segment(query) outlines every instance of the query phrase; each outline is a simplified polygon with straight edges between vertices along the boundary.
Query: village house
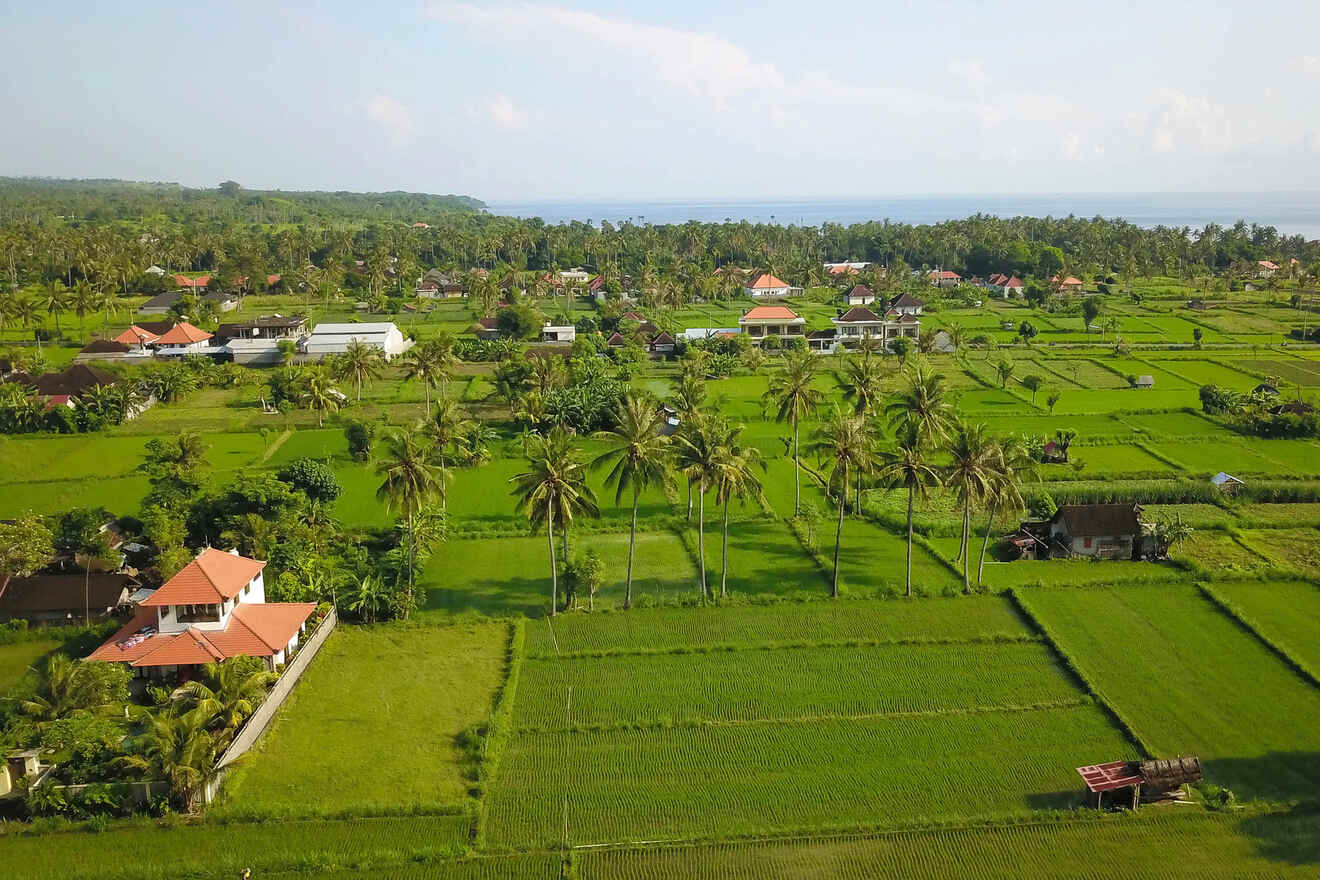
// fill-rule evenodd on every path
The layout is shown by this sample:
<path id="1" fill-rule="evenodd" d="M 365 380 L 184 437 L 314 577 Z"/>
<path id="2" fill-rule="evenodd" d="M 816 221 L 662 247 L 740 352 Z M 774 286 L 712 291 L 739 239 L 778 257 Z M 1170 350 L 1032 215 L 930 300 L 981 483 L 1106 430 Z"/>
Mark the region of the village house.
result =
<path id="1" fill-rule="evenodd" d="M 162 293 L 150 298 L 137 309 L 140 314 L 155 315 L 167 315 L 173 307 L 182 300 L 184 293 L 176 290 Z"/>
<path id="2" fill-rule="evenodd" d="M 1260 278 L 1270 278 L 1281 268 L 1271 260 L 1257 260 L 1256 265 L 1255 277 Z"/>
<path id="3" fill-rule="evenodd" d="M 480 339 L 487 339 L 487 340 L 499 338 L 500 334 L 498 327 L 497 319 L 492 316 L 484 316 L 476 319 L 473 325 L 472 332 Z"/>
<path id="4" fill-rule="evenodd" d="M 1074 276 L 1068 275 L 1062 279 L 1057 275 L 1051 278 L 1051 284 L 1056 292 L 1062 294 L 1080 294 L 1084 292 L 1084 286 L 1082 281 Z"/>
<path id="5" fill-rule="evenodd" d="M 265 603 L 263 569 L 267 563 L 208 547 L 143 602 L 134 618 L 85 659 L 91 661 L 126 663 L 138 678 L 192 680 L 199 666 L 239 656 L 261 657 L 270 672 L 287 661 L 299 644 L 305 622 L 316 608 L 315 603 Z"/>
<path id="6" fill-rule="evenodd" d="M 63 370 L 34 377 L 21 374 L 14 374 L 5 380 L 25 385 L 51 406 L 64 406 L 75 409 L 79 397 L 94 388 L 120 384 L 123 380 L 118 375 L 85 363 L 75 363 Z M 147 407 L 149 402 L 134 410 L 129 417 L 137 414 Z"/>
<path id="7" fill-rule="evenodd" d="M 844 297 L 845 303 L 850 306 L 868 306 L 875 302 L 876 296 L 872 290 L 864 285 L 858 284 L 851 289 Z"/>
<path id="8" fill-rule="evenodd" d="M 307 320 L 301 316 L 283 316 L 276 314 L 243 322 L 221 323 L 215 334 L 216 345 L 224 349 L 235 363 L 244 365 L 277 364 L 284 358 L 279 345 L 286 341 L 296 343 L 306 332 Z"/>
<path id="9" fill-rule="evenodd" d="M 925 305 L 923 301 L 909 293 L 905 292 L 894 298 L 889 304 L 889 310 L 898 313 L 899 315 L 918 316 L 922 314 Z"/>
<path id="10" fill-rule="evenodd" d="M 775 336 L 791 338 L 804 336 L 806 320 L 787 306 L 756 306 L 744 312 L 738 321 L 740 330 L 758 344 L 767 336 Z"/>
<path id="11" fill-rule="evenodd" d="M 942 288 L 948 288 L 956 286 L 962 282 L 961 276 L 957 273 L 950 270 L 931 270 L 928 274 L 931 285 Z"/>
<path id="12" fill-rule="evenodd" d="M 1227 495 L 1235 495 L 1246 482 L 1226 472 L 1220 471 L 1211 478 L 1211 483 L 1223 493 Z"/>
<path id="13" fill-rule="evenodd" d="M 916 315 L 909 312 L 901 313 L 891 308 L 882 316 L 863 306 L 856 306 L 830 319 L 837 329 L 837 341 L 849 348 L 869 337 L 885 344 L 896 338 L 903 337 L 916 338 L 919 334 L 920 322 Z"/>
<path id="14" fill-rule="evenodd" d="M 996 273 L 991 275 L 984 285 L 987 290 L 1000 295 L 1004 298 L 1016 297 L 1021 298 L 1024 294 L 1025 284 L 1015 276 L 1000 273 Z"/>
<path id="15" fill-rule="evenodd" d="M 181 356 L 199 354 L 214 354 L 214 347 L 211 343 L 213 335 L 187 322 L 182 322 L 174 325 L 167 331 L 149 344 L 157 356 Z"/>
<path id="16" fill-rule="evenodd" d="M 769 273 L 762 273 L 746 284 L 744 290 L 747 296 L 754 298 L 770 298 L 791 296 L 795 290 L 800 291 L 800 288 L 792 288 L 789 284 Z"/>
<path id="17" fill-rule="evenodd" d="M 0 573 L 0 622 L 19 619 L 34 623 L 80 623 L 87 619 L 100 620 L 115 615 L 118 611 L 131 607 L 133 598 L 142 587 L 134 577 L 127 574 L 108 572 L 91 572 L 70 574 L 39 574 L 26 577 L 7 577 Z"/>
<path id="18" fill-rule="evenodd" d="M 300 341 L 299 350 L 308 357 L 318 359 L 333 354 L 346 353 L 350 342 L 357 341 L 380 351 L 385 360 L 389 361 L 405 352 L 411 345 L 394 323 L 377 322 L 373 323 L 323 323 L 316 326 L 311 333 Z"/>
<path id="19" fill-rule="evenodd" d="M 576 329 L 574 325 L 554 325 L 547 322 L 541 329 L 540 341 L 544 343 L 563 344 L 570 344 L 576 340 Z"/>
<path id="20" fill-rule="evenodd" d="M 823 268 L 832 276 L 853 276 L 858 274 L 863 270 L 869 267 L 872 264 L 868 262 L 838 262 L 834 263 L 824 263 Z"/>
<path id="21" fill-rule="evenodd" d="M 1038 559 L 1082 557 L 1131 560 L 1141 558 L 1144 550 L 1143 527 L 1140 519 L 1141 507 L 1135 503 L 1061 505 L 1049 520 L 1023 522 L 1018 532 L 1009 538 L 1009 543 L 1016 547 L 1022 557 Z"/>
<path id="22" fill-rule="evenodd" d="M 218 291 L 209 293 L 201 297 L 202 301 L 212 304 L 219 312 L 228 312 L 237 309 L 239 302 L 238 298 L 227 292 Z"/>

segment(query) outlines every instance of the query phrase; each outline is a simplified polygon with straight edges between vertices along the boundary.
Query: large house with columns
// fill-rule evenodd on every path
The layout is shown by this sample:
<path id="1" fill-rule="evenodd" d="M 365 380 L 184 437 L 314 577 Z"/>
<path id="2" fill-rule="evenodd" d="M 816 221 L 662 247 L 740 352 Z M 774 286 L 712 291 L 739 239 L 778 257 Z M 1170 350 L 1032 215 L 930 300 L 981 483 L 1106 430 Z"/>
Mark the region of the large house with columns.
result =
<path id="1" fill-rule="evenodd" d="M 760 344 L 766 337 L 775 336 L 789 338 L 804 336 L 806 320 L 788 307 L 764 305 L 754 307 L 746 311 L 738 320 L 739 329 L 755 343 Z"/>
<path id="2" fill-rule="evenodd" d="M 286 662 L 300 642 L 305 623 L 316 607 L 315 603 L 265 603 L 263 570 L 267 563 L 208 547 L 149 597 L 142 601 L 134 618 L 85 659 L 95 661 L 126 663 L 138 678 L 191 680 L 200 666 L 238 656 L 261 657 L 269 671 Z"/>

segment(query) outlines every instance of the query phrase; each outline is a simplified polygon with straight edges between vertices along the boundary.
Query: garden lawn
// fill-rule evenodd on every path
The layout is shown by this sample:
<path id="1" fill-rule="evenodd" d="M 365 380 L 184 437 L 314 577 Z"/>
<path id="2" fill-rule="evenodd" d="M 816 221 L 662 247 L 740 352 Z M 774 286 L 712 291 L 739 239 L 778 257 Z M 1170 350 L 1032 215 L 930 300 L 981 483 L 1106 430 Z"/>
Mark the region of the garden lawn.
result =
<path id="1" fill-rule="evenodd" d="M 1197 755 L 1204 761 L 1207 780 L 1232 788 L 1239 797 L 1287 800 L 1310 799 L 1320 784 L 1320 726 L 1310 722 L 1320 717 L 1320 691 L 1290 668 L 1265 645 L 1190 585 L 1179 585 L 1019 591 L 1018 596 L 1073 665 L 1130 726 L 1153 754 L 1160 756 Z"/>
<path id="2" fill-rule="evenodd" d="M 345 814 L 362 815 L 418 811 L 463 805 L 468 790 L 456 737 L 487 714 L 503 677 L 510 630 L 505 624 L 461 624 L 435 627 L 386 625 L 364 628 L 341 626 L 323 646 L 254 754 L 227 785 L 221 813 L 277 817 Z"/>
<path id="3" fill-rule="evenodd" d="M 30 668 L 48 654 L 59 648 L 62 643 L 57 640 L 29 640 L 0 646 L 0 695 L 21 683 Z"/>
<path id="4" fill-rule="evenodd" d="M 428 563 L 418 587 L 426 592 L 422 617 L 472 610 L 491 615 L 543 615 L 549 610 L 551 589 L 548 545 L 544 534 L 534 537 L 451 539 L 439 545 Z M 694 597 L 698 595 L 696 568 L 678 536 L 668 531 L 638 532 L 633 575 L 634 602 L 675 597 Z M 609 608 L 623 605 L 629 537 L 627 533 L 588 533 L 580 530 L 570 534 L 571 551 L 576 554 L 594 547 L 605 563 L 605 581 L 595 600 L 598 608 Z M 557 562 L 562 559 L 562 540 L 556 535 L 555 549 Z M 585 607 L 589 597 L 580 594 L 579 603 Z"/>

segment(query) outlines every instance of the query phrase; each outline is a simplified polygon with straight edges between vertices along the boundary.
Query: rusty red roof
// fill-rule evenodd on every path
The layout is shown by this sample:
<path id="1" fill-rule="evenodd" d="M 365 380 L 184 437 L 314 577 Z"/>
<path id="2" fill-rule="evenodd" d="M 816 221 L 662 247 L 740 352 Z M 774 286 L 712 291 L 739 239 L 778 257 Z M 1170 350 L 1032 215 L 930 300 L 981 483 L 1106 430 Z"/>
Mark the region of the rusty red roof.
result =
<path id="1" fill-rule="evenodd" d="M 1128 761 L 1115 761 L 1097 765 L 1090 765 L 1076 768 L 1090 791 L 1097 793 L 1143 784 L 1146 780 L 1137 770 L 1134 764 Z"/>

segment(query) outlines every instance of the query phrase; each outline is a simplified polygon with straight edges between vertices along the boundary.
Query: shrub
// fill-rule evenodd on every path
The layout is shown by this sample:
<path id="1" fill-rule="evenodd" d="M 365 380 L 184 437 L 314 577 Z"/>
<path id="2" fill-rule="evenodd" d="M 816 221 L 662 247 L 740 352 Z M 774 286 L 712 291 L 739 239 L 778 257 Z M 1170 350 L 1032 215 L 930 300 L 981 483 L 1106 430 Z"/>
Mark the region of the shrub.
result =
<path id="1" fill-rule="evenodd" d="M 324 464 L 313 459 L 304 458 L 293 461 L 282 469 L 278 475 L 280 480 L 289 484 L 295 489 L 301 491 L 312 501 L 326 503 L 333 502 L 342 492 L 342 488 L 334 473 Z"/>

